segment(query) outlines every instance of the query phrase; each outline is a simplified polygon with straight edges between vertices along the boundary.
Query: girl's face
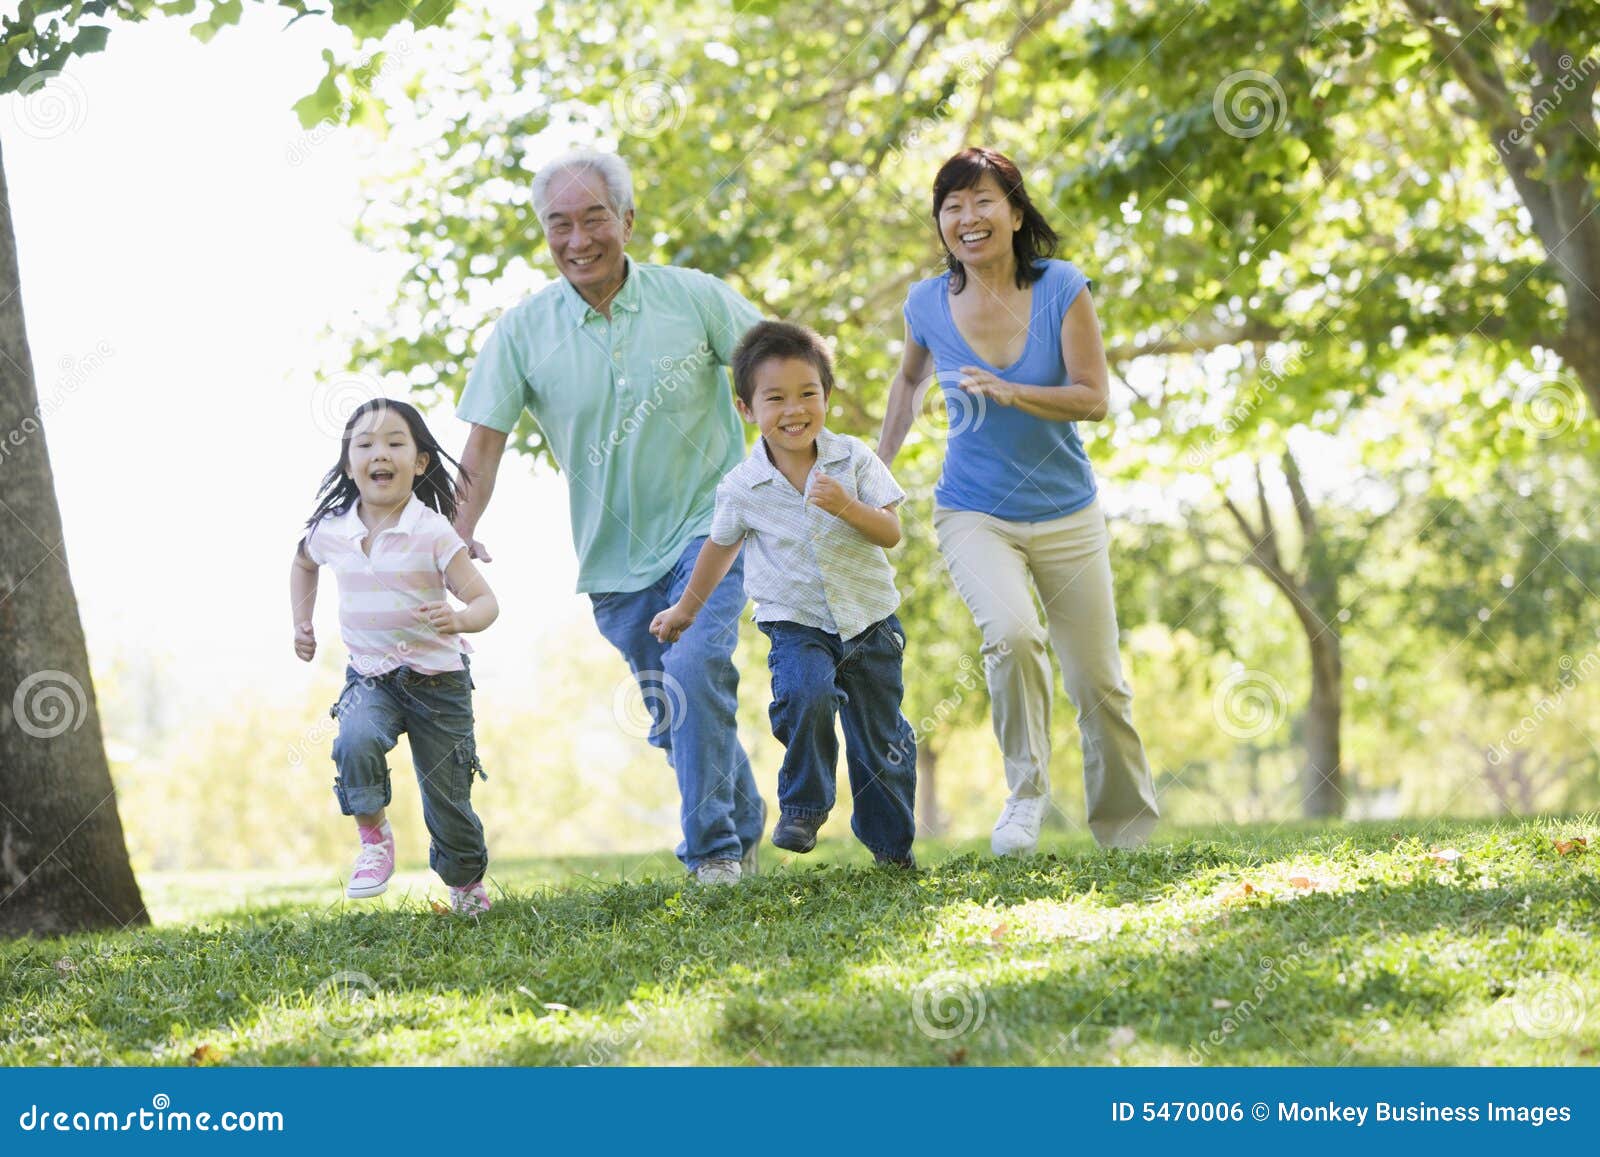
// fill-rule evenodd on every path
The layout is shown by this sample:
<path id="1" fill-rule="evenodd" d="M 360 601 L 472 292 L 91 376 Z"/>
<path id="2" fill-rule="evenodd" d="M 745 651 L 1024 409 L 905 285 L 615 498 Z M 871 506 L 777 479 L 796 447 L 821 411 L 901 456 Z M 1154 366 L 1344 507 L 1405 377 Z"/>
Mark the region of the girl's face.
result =
<path id="1" fill-rule="evenodd" d="M 419 452 L 408 425 L 400 413 L 388 408 L 380 408 L 359 419 L 349 442 L 347 474 L 355 484 L 363 501 L 371 505 L 394 506 L 408 501 L 416 478 L 425 472 L 428 454 Z"/>
<path id="2" fill-rule="evenodd" d="M 985 173 L 976 185 L 966 189 L 951 191 L 939 207 L 939 226 L 942 238 L 951 253 L 964 265 L 979 264 L 1000 259 L 1013 252 L 1013 235 L 1022 225 L 1022 212 L 1011 205 L 993 173 Z"/>

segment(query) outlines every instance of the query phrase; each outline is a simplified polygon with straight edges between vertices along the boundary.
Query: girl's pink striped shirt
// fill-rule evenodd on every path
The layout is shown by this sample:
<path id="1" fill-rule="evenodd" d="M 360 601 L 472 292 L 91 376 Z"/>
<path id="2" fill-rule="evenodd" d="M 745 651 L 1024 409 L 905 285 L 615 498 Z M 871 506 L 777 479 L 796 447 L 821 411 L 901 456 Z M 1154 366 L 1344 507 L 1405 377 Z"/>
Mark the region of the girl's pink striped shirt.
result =
<path id="1" fill-rule="evenodd" d="M 447 519 L 412 495 L 395 526 L 378 530 L 366 554 L 360 544 L 368 533 L 358 514 L 359 499 L 344 514 L 324 516 L 304 538 L 306 554 L 314 564 L 331 566 L 338 582 L 341 634 L 350 656 L 350 665 L 362 676 L 376 676 L 403 666 L 430 674 L 463 669 L 462 655 L 472 650 L 461 635 L 442 635 L 414 614 L 418 605 L 445 600 L 445 571 L 452 558 L 467 547 Z"/>

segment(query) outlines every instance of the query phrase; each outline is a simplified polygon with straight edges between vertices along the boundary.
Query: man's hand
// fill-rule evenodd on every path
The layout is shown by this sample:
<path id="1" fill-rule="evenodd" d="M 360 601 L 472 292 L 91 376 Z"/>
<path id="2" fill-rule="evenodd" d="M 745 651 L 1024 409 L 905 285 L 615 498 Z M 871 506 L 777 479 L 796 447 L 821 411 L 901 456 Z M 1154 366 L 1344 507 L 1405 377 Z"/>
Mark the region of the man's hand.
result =
<path id="1" fill-rule="evenodd" d="M 818 471 L 813 477 L 807 491 L 808 502 L 835 516 L 840 516 L 852 500 L 850 495 L 835 478 Z"/>
<path id="2" fill-rule="evenodd" d="M 309 622 L 295 624 L 294 637 L 294 652 L 301 660 L 309 662 L 315 657 L 316 645 L 313 624 Z"/>
<path id="3" fill-rule="evenodd" d="M 456 613 L 447 602 L 426 602 L 415 609 L 416 616 L 426 621 L 438 632 L 445 635 L 456 634 L 460 629 Z"/>
<path id="4" fill-rule="evenodd" d="M 696 616 L 683 609 L 681 603 L 676 603 L 655 616 L 650 625 L 650 632 L 663 644 L 676 642 L 681 635 L 694 623 Z"/>
<path id="5" fill-rule="evenodd" d="M 465 531 L 462 525 L 458 524 L 452 527 L 469 548 L 469 558 L 485 562 L 492 562 L 492 558 L 486 547 L 469 533 Z"/>

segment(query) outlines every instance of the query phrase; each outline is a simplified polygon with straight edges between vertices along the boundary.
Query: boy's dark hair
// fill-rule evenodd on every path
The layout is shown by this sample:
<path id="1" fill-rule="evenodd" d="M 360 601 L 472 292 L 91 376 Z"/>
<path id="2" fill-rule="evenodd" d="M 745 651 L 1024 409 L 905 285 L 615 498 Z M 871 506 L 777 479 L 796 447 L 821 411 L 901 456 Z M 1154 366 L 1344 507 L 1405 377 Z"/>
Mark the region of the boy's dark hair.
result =
<path id="1" fill-rule="evenodd" d="M 733 355 L 732 366 L 736 394 L 746 407 L 751 406 L 755 388 L 755 371 L 765 362 L 777 359 L 796 359 L 808 362 L 816 368 L 825 397 L 831 394 L 834 384 L 831 356 L 824 340 L 811 328 L 794 323 L 770 320 L 760 322 L 750 329 L 740 341 Z"/>
<path id="2" fill-rule="evenodd" d="M 986 174 L 994 176 L 1011 206 L 1022 214 L 1022 224 L 1013 236 L 1016 287 L 1023 290 L 1044 274 L 1043 260 L 1053 257 L 1060 239 L 1028 196 L 1020 169 L 1008 156 L 993 149 L 973 147 L 958 152 L 943 164 L 935 177 L 932 202 L 932 217 L 951 277 L 953 292 L 960 293 L 966 286 L 966 269 L 945 244 L 938 224 L 944 200 L 953 192 L 975 187 Z"/>
<path id="3" fill-rule="evenodd" d="M 463 480 L 471 480 L 459 463 L 444 451 L 427 427 L 420 413 L 407 402 L 381 397 L 364 402 L 352 412 L 342 432 L 340 459 L 324 478 L 319 488 L 317 506 L 305 526 L 312 529 L 323 517 L 346 513 L 359 496 L 357 485 L 346 473 L 350 464 L 350 445 L 359 422 L 367 415 L 391 410 L 399 414 L 405 422 L 419 453 L 428 456 L 424 472 L 413 480 L 412 491 L 421 501 L 452 521 L 456 511 L 456 483 L 444 463 L 453 463 Z"/>

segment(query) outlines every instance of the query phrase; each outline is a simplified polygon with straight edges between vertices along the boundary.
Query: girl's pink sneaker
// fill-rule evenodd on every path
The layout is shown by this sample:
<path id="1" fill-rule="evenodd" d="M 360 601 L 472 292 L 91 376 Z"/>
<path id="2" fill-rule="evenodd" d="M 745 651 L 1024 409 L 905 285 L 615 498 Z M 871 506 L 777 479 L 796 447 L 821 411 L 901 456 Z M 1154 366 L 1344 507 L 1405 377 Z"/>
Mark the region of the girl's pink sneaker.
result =
<path id="1" fill-rule="evenodd" d="M 346 893 L 348 898 L 366 898 L 379 895 L 386 891 L 388 881 L 394 872 L 395 854 L 392 832 L 386 823 L 382 829 L 358 828 L 362 845 L 354 864 Z"/>
<path id="2" fill-rule="evenodd" d="M 479 881 L 460 888 L 453 886 L 449 887 L 450 904 L 453 911 L 458 914 L 476 916 L 488 911 L 492 904 L 483 883 Z"/>

